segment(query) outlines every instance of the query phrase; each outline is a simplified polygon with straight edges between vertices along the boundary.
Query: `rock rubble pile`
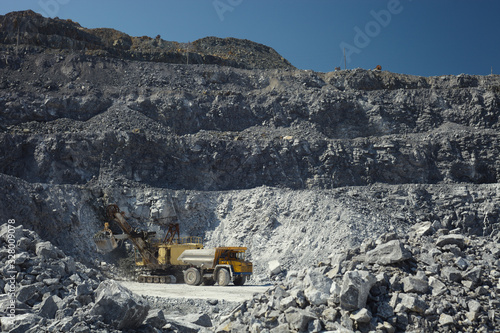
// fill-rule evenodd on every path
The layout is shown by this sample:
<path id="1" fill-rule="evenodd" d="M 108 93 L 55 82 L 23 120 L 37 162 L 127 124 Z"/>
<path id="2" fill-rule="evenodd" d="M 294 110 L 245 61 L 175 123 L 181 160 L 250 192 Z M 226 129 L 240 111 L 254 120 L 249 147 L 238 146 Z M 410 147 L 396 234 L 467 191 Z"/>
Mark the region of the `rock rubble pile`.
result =
<path id="1" fill-rule="evenodd" d="M 19 226 L 15 227 L 9 224 L 3 224 L 0 228 L 0 260 L 2 264 L 0 287 L 1 291 L 0 304 L 1 331 L 20 333 L 55 332 L 120 332 L 130 330 L 146 332 L 155 332 L 164 328 L 171 331 L 203 331 L 208 330 L 207 326 L 211 326 L 211 321 L 207 314 L 193 315 L 169 319 L 162 310 L 151 306 L 151 302 L 144 298 L 136 295 L 113 280 L 107 279 L 96 269 L 88 267 L 68 256 L 48 241 L 44 241 L 34 232 Z"/>
<path id="2" fill-rule="evenodd" d="M 240 305 L 229 316 L 222 317 L 216 332 L 318 332 L 322 331 L 353 332 L 496 332 L 500 326 L 500 248 L 498 237 L 466 236 L 460 233 L 460 229 L 447 230 L 429 222 L 422 222 L 415 225 L 405 237 L 392 233 L 385 233 L 377 239 L 367 239 L 358 247 L 339 251 L 332 255 L 329 262 L 299 271 L 288 271 L 281 282 L 266 292 Z"/>

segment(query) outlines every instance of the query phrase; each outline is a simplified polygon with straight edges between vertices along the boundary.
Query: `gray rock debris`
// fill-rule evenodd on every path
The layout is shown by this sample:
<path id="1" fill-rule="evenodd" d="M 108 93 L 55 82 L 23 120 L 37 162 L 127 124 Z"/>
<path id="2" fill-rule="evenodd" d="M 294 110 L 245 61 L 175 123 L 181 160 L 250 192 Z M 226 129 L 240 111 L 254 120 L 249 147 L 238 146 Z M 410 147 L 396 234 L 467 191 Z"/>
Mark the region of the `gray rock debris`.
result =
<path id="1" fill-rule="evenodd" d="M 25 239 L 36 246 L 16 247 L 17 257 L 24 260 L 13 260 L 14 264 L 11 266 L 7 255 L 0 255 L 1 264 L 4 269 L 0 270 L 3 283 L 0 291 L 6 294 L 0 296 L 0 318 L 2 331 L 36 333 L 45 331 L 56 332 L 119 332 L 132 329 L 143 329 L 149 331 L 166 327 L 188 327 L 195 332 L 206 330 L 213 325 L 207 314 L 181 318 L 176 322 L 167 320 L 162 310 L 158 308 L 148 311 L 153 303 L 132 293 L 113 280 L 105 280 L 101 273 L 78 262 L 67 256 L 50 242 L 42 241 L 36 233 L 18 226 L 14 229 L 17 239 Z M 13 319 L 8 318 L 11 301 L 9 280 L 5 278 L 15 275 L 16 283 L 13 292 L 16 313 Z M 7 238 L 0 236 L 0 247 L 7 247 Z M 0 230 L 6 229 L 2 224 Z"/>
<path id="2" fill-rule="evenodd" d="M 217 332 L 237 331 L 243 329 L 266 332 L 309 332 L 331 331 L 342 332 L 390 332 L 421 331 L 425 332 L 476 331 L 493 332 L 500 325 L 498 296 L 500 291 L 498 268 L 500 264 L 498 252 L 493 239 L 475 236 L 465 236 L 454 233 L 444 238 L 435 233 L 435 227 L 426 223 L 415 228 L 413 232 L 403 237 L 391 233 L 376 240 L 365 240 L 362 246 L 343 250 L 332 255 L 330 263 L 289 273 L 282 283 L 240 305 L 228 316 L 222 317 Z M 464 272 L 457 267 L 457 251 L 473 266 Z M 310 289 L 319 290 L 326 294 L 326 302 L 318 302 L 311 295 Z M 389 259 L 367 260 L 375 257 L 374 252 Z M 484 275 L 485 270 L 494 272 Z M 374 249 L 370 244 L 378 244 Z"/>

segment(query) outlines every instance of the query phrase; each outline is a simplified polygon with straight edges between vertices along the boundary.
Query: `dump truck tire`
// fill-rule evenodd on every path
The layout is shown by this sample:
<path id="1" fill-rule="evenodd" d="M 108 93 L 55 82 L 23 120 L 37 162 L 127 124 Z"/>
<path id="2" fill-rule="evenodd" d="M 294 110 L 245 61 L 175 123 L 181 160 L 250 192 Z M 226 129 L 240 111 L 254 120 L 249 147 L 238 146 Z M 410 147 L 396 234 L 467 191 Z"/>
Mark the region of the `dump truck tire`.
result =
<path id="1" fill-rule="evenodd" d="M 239 277 L 235 277 L 233 282 L 235 286 L 240 286 L 244 285 L 245 281 L 246 281 L 246 277 L 244 276 L 237 276 Z"/>
<path id="2" fill-rule="evenodd" d="M 187 269 L 184 274 L 184 281 L 189 285 L 199 285 L 201 282 L 201 275 L 199 270 L 193 267 Z"/>
<path id="3" fill-rule="evenodd" d="M 225 268 L 221 268 L 218 272 L 217 277 L 217 281 L 219 286 L 226 286 L 229 284 L 230 280 L 230 275 L 229 271 Z"/>

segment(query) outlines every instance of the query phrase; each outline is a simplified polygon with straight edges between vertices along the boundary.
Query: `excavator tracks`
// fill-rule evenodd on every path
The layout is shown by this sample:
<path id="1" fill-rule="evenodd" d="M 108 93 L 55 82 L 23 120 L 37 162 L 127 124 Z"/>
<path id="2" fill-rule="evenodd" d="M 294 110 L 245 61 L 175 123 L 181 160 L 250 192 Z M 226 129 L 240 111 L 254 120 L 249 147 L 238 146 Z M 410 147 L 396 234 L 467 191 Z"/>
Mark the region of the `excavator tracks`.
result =
<path id="1" fill-rule="evenodd" d="M 177 280 L 175 276 L 171 275 L 158 276 L 152 275 L 139 275 L 136 280 L 140 283 L 148 283 L 169 284 L 173 284 L 177 282 Z"/>

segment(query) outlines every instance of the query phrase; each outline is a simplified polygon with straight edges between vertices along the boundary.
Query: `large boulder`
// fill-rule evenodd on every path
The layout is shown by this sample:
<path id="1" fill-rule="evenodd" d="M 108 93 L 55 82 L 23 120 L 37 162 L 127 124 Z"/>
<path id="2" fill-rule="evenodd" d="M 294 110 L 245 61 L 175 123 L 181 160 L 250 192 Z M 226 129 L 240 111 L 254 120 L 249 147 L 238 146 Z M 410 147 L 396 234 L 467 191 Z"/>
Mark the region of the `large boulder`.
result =
<path id="1" fill-rule="evenodd" d="M 360 309 L 365 307 L 369 292 L 376 280 L 375 276 L 366 271 L 349 271 L 344 274 L 340 296 L 340 303 L 342 308 L 349 311 Z"/>
<path id="2" fill-rule="evenodd" d="M 107 280 L 100 283 L 95 292 L 95 303 L 90 310 L 90 315 L 102 315 L 105 323 L 112 325 L 118 329 L 122 329 L 126 328 L 130 329 L 138 327 L 148 315 L 149 306 L 130 291 L 122 286 L 117 282 L 113 280 Z"/>
<path id="3" fill-rule="evenodd" d="M 365 262 L 371 264 L 375 264 L 388 265 L 400 262 L 411 258 L 412 254 L 407 250 L 405 249 L 403 244 L 398 240 L 393 240 L 386 243 L 378 245 L 374 250 L 368 251 L 365 255 Z"/>
<path id="4" fill-rule="evenodd" d="M 328 299 L 330 296 L 330 289 L 332 284 L 332 280 L 325 275 L 324 275 L 322 271 L 317 269 L 310 269 L 307 273 L 304 279 L 304 284 L 306 288 L 304 291 L 306 297 L 311 304 L 315 305 L 326 304 Z"/>

